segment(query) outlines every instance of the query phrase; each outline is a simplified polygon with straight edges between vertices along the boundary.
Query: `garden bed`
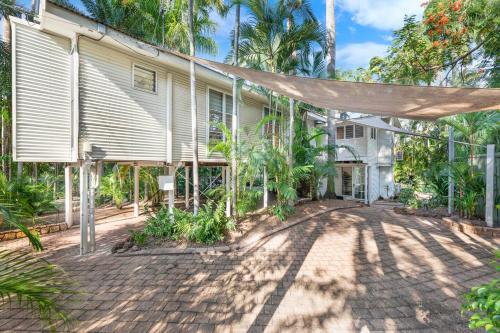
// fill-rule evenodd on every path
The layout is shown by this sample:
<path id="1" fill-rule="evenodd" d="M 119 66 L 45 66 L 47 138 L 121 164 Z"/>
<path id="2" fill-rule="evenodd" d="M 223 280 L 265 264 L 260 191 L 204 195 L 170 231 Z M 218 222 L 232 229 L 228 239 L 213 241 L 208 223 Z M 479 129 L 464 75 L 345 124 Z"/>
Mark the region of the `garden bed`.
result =
<path id="1" fill-rule="evenodd" d="M 449 228 L 449 229 L 462 232 L 466 234 L 471 234 L 483 236 L 500 237 L 500 228 L 492 228 L 487 226 L 485 221 L 477 219 L 472 220 L 463 218 L 456 215 L 450 216 L 447 211 L 447 207 L 440 207 L 432 209 L 419 208 L 419 209 L 404 207 L 397 207 L 393 208 L 396 213 L 404 215 L 410 215 L 435 218 L 440 220 L 441 224 Z"/>
<path id="2" fill-rule="evenodd" d="M 227 233 L 223 241 L 217 242 L 209 245 L 210 248 L 234 248 L 238 244 L 249 243 L 249 241 L 259 239 L 296 222 L 317 212 L 358 206 L 358 204 L 352 201 L 334 200 L 322 200 L 320 201 L 307 201 L 299 203 L 295 208 L 295 213 L 289 217 L 286 221 L 281 221 L 267 210 L 261 210 L 248 214 L 236 223 L 235 229 Z M 144 245 L 139 246 L 133 243 L 132 238 L 130 236 L 114 245 L 112 252 L 115 253 L 133 252 L 141 250 L 163 249 L 184 250 L 207 248 L 208 244 L 199 243 L 183 240 L 177 241 L 173 240 L 148 237 Z M 181 251 L 172 251 L 172 253 L 183 252 Z"/>

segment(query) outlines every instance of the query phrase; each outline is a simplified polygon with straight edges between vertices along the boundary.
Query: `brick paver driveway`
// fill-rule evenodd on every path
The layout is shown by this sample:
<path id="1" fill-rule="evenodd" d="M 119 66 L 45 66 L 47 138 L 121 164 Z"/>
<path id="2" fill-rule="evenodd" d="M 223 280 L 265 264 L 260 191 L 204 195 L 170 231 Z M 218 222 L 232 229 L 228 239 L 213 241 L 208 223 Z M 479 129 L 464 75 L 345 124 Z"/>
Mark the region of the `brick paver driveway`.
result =
<path id="1" fill-rule="evenodd" d="M 81 258 L 76 255 L 78 248 L 63 241 L 66 236 L 58 236 L 59 241 L 52 241 L 49 259 L 61 265 L 88 291 L 81 302 L 69 302 L 66 306 L 78 321 L 75 331 L 158 332 L 180 331 L 229 332 L 366 332 L 380 331 L 455 332 L 467 331 L 465 322 L 459 315 L 461 295 L 468 287 L 490 280 L 496 274 L 489 265 L 496 243 L 492 240 L 452 232 L 440 226 L 436 220 L 398 215 L 388 209 L 373 207 L 343 210 L 325 214 L 267 239 L 253 249 L 224 255 L 195 255 L 140 257 L 117 257 L 109 254 L 109 248 L 117 235 L 125 233 L 128 227 L 105 228 L 98 225 L 100 251 L 95 255 Z M 23 311 L 13 308 L 0 311 L 0 330 L 40 330 L 40 324 Z M 78 231 L 69 230 L 67 236 Z"/>

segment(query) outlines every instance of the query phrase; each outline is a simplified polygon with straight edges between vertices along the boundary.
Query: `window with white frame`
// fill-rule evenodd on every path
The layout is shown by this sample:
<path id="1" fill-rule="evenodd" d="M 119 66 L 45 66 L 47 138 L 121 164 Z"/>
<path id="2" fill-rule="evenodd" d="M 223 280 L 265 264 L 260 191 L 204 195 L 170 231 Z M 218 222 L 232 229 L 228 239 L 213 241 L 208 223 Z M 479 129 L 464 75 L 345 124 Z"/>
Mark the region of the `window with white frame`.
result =
<path id="1" fill-rule="evenodd" d="M 220 127 L 220 123 L 224 123 L 229 130 L 231 130 L 232 120 L 232 96 L 213 89 L 209 89 L 209 101 L 208 105 L 209 107 L 208 111 L 209 117 L 209 142 L 212 143 L 222 140 L 224 140 L 224 135 Z"/>
<path id="2" fill-rule="evenodd" d="M 377 129 L 375 128 L 370 128 L 370 138 L 372 139 L 376 139 L 376 137 Z"/>
<path id="3" fill-rule="evenodd" d="M 152 93 L 157 93 L 157 75 L 156 71 L 134 64 L 133 67 L 133 88 Z"/>

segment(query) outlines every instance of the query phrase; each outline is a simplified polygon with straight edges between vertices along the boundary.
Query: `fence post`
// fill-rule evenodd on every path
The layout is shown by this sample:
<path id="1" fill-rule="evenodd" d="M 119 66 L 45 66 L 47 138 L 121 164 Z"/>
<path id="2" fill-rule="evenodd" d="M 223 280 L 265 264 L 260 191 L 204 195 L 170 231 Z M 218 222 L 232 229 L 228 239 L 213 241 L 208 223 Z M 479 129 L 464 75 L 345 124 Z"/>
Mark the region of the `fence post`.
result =
<path id="1" fill-rule="evenodd" d="M 485 220 L 488 227 L 493 227 L 494 200 L 494 175 L 495 165 L 494 167 L 495 159 L 495 145 L 490 143 L 487 147 L 486 170 L 486 180 L 485 215 Z"/>
<path id="2" fill-rule="evenodd" d="M 452 172 L 451 170 L 452 164 L 454 161 L 455 150 L 454 147 L 454 131 L 453 127 L 449 126 L 448 131 L 449 138 L 448 139 L 448 154 L 449 170 L 448 181 L 449 179 L 448 194 L 448 213 L 449 215 L 453 214 L 454 208 L 454 180 L 452 176 Z"/>

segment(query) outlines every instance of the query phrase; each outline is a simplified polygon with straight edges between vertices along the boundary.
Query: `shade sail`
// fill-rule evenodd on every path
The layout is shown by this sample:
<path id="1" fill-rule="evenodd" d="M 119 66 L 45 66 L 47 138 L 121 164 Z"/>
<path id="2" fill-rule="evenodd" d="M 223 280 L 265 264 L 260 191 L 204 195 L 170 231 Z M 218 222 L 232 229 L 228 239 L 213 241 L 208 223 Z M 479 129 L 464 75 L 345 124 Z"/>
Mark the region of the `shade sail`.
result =
<path id="1" fill-rule="evenodd" d="M 458 88 L 436 87 L 352 82 L 321 79 L 284 75 L 244 68 L 184 55 L 171 52 L 188 60 L 192 59 L 197 63 L 241 78 L 253 83 L 272 90 L 278 93 L 307 103 L 317 107 L 383 116 L 392 116 L 411 119 L 434 120 L 443 117 L 462 113 L 495 110 L 500 109 L 500 89 L 474 88 Z"/>
<path id="2" fill-rule="evenodd" d="M 364 117 L 349 119 L 347 121 L 357 124 L 376 128 L 397 133 L 406 134 L 416 136 L 429 137 L 431 136 L 416 133 L 391 125 L 387 123 L 381 119 L 377 117 L 373 117 L 367 116 L 369 117 Z"/>

